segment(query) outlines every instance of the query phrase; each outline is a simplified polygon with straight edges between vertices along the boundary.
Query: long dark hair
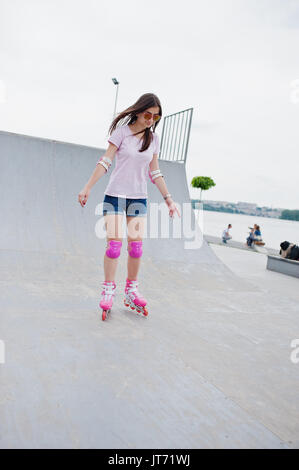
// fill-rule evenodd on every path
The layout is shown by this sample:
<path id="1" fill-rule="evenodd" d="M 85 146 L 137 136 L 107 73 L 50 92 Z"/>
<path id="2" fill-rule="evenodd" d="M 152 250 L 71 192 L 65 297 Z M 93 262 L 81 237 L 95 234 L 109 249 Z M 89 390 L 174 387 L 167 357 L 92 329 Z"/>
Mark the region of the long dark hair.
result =
<path id="1" fill-rule="evenodd" d="M 137 119 L 137 114 L 142 112 L 149 108 L 154 107 L 159 107 L 159 114 L 162 118 L 162 109 L 161 104 L 159 98 L 155 94 L 151 93 L 146 93 L 141 96 L 136 102 L 136 103 L 126 109 L 117 115 L 112 122 L 109 129 L 109 135 L 114 131 L 120 121 L 122 123 L 119 125 L 126 125 L 133 124 Z M 151 128 L 147 128 L 136 133 L 133 135 L 138 135 L 139 133 L 144 132 L 142 147 L 139 152 L 145 151 L 149 146 L 153 138 L 153 134 L 157 126 L 161 120 L 161 117 L 158 122 L 154 122 Z"/>

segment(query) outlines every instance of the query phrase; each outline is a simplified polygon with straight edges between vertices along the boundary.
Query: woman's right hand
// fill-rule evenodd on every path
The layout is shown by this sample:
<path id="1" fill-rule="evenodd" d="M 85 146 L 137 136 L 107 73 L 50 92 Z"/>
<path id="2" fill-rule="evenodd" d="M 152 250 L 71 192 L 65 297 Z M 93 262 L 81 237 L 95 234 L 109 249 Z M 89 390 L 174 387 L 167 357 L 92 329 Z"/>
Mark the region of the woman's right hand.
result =
<path id="1" fill-rule="evenodd" d="M 82 205 L 80 206 L 84 207 L 88 199 L 90 193 L 90 189 L 84 188 L 80 191 L 80 192 L 78 196 L 78 202 Z"/>

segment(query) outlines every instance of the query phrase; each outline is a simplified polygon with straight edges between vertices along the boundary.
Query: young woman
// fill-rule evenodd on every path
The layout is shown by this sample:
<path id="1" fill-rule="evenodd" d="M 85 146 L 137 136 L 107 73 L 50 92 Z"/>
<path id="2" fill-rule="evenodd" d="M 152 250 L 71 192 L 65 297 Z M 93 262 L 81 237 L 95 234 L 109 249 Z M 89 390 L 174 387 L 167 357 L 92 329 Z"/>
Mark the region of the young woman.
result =
<path id="1" fill-rule="evenodd" d="M 159 140 L 155 130 L 162 115 L 162 109 L 159 98 L 151 93 L 146 93 L 139 98 L 137 102 L 119 114 L 113 121 L 109 129 L 109 146 L 103 157 L 97 162 L 96 167 L 88 182 L 78 195 L 78 200 L 83 208 L 86 203 L 92 187 L 108 170 L 115 156 L 116 163 L 106 188 L 103 206 L 103 213 L 107 235 L 107 244 L 104 259 L 105 280 L 102 285 L 103 289 L 101 296 L 100 306 L 103 310 L 102 318 L 105 319 L 112 306 L 116 288 L 115 276 L 122 245 L 122 218 L 125 211 L 128 230 L 128 251 L 127 274 L 125 293 L 125 305 L 146 315 L 148 314 L 146 307 L 147 302 L 138 291 L 138 283 L 137 278 L 141 260 L 145 217 L 147 213 L 147 180 L 148 176 L 157 187 L 162 195 L 168 207 L 170 217 L 174 217 L 174 213 L 180 214 L 168 191 L 158 164 Z"/>

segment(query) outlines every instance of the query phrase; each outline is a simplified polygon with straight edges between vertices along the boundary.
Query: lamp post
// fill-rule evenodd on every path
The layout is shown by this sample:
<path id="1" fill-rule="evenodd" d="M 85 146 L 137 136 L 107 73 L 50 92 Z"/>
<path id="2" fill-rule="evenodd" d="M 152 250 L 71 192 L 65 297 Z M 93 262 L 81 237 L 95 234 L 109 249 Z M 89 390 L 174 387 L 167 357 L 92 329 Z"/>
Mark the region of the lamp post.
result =
<path id="1" fill-rule="evenodd" d="M 112 78 L 112 80 L 114 84 L 115 86 L 116 84 L 116 93 L 115 104 L 113 118 L 115 117 L 116 113 L 117 98 L 118 96 L 118 87 L 119 83 L 117 79 L 116 78 Z"/>

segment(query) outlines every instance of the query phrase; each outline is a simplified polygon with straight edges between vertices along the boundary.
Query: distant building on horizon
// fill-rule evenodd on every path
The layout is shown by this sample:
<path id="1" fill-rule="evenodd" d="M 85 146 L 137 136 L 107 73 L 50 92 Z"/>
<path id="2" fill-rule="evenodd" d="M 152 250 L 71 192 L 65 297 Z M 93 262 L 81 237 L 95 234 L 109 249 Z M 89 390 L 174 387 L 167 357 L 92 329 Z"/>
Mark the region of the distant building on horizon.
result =
<path id="1" fill-rule="evenodd" d="M 271 208 L 264 206 L 259 206 L 255 203 L 251 203 L 247 202 L 239 201 L 237 203 L 233 203 L 228 201 L 219 201 L 206 200 L 202 201 L 204 210 L 208 210 L 221 212 L 236 213 L 261 217 L 281 218 L 280 217 L 284 209 L 280 208 Z M 198 199 L 191 199 L 192 206 L 194 209 L 198 209 L 200 200 Z"/>

